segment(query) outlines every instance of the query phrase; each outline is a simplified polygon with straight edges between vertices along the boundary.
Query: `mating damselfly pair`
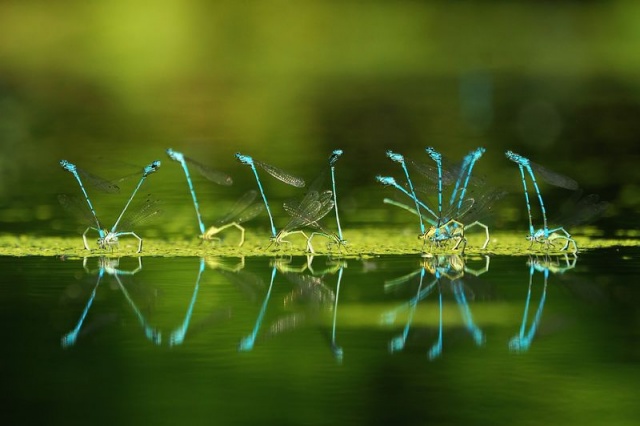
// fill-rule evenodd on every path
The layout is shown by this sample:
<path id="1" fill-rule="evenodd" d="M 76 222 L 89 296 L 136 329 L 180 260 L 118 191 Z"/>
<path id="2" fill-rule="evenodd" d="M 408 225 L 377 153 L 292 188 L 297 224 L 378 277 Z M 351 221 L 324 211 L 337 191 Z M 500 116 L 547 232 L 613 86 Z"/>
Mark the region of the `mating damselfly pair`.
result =
<path id="1" fill-rule="evenodd" d="M 237 153 L 236 160 L 252 169 L 263 204 L 254 203 L 258 193 L 253 190 L 248 191 L 239 199 L 226 216 L 207 229 L 203 221 L 194 187 L 187 164 L 191 165 L 209 180 L 219 184 L 231 184 L 231 177 L 223 178 L 221 174 L 175 150 L 169 149 L 167 153 L 171 159 L 178 162 L 182 166 L 192 198 L 195 209 L 201 236 L 205 240 L 212 240 L 216 234 L 232 226 L 241 232 L 239 246 L 243 246 L 245 230 L 241 223 L 253 218 L 265 210 L 269 218 L 271 235 L 270 240 L 276 246 L 289 242 L 284 238 L 293 234 L 302 234 L 306 240 L 306 251 L 314 253 L 312 241 L 315 236 L 323 236 L 329 239 L 330 243 L 340 247 L 346 244 L 342 233 L 337 205 L 337 198 L 335 178 L 335 165 L 339 157 L 343 154 L 343 150 L 333 150 L 328 161 L 331 178 L 331 189 L 323 189 L 325 174 L 325 168 L 314 181 L 300 201 L 284 202 L 283 207 L 291 217 L 288 223 L 278 231 L 275 224 L 271 208 L 258 172 L 259 168 L 283 183 L 302 189 L 307 185 L 304 180 L 274 166 L 254 159 L 248 155 Z M 320 222 L 331 210 L 335 210 L 337 234 L 327 230 Z M 310 228 L 314 231 L 309 235 L 305 234 L 304 228 Z"/>
<path id="2" fill-rule="evenodd" d="M 339 157 L 343 154 L 343 150 L 334 150 L 329 157 L 328 163 L 331 179 L 331 189 L 324 188 L 326 173 L 326 167 L 313 182 L 301 200 L 285 202 L 282 207 L 291 217 L 286 225 L 277 232 L 272 212 L 257 169 L 260 168 L 280 181 L 301 189 L 306 186 L 305 181 L 271 165 L 255 160 L 250 156 L 237 153 L 236 157 L 239 162 L 250 167 L 254 174 L 263 203 L 255 202 L 258 192 L 250 189 L 240 197 L 228 213 L 209 227 L 205 226 L 192 178 L 189 169 L 189 165 L 209 180 L 220 185 L 230 185 L 234 182 L 229 175 L 211 168 L 172 149 L 168 149 L 167 154 L 170 159 L 179 163 L 183 169 L 196 213 L 200 235 L 203 240 L 218 240 L 217 235 L 226 229 L 233 227 L 240 231 L 239 247 L 243 245 L 245 240 L 245 229 L 241 224 L 255 217 L 265 209 L 269 217 L 271 233 L 270 242 L 276 247 L 282 244 L 290 244 L 286 237 L 295 234 L 301 234 L 306 240 L 306 251 L 314 253 L 312 242 L 314 237 L 323 236 L 329 240 L 329 247 L 334 246 L 340 248 L 346 245 L 339 219 L 335 178 L 335 165 Z M 86 234 L 91 230 L 98 232 L 98 247 L 112 249 L 119 244 L 119 237 L 129 235 L 138 240 L 138 253 L 142 250 L 142 239 L 130 229 L 137 223 L 161 211 L 154 209 L 155 201 L 150 199 L 132 214 L 125 215 L 130 204 L 147 176 L 159 169 L 160 161 L 155 161 L 144 169 L 140 180 L 112 228 L 108 229 L 103 227 L 98 217 L 85 187 L 84 181 L 105 192 L 118 192 L 119 188 L 115 183 L 88 173 L 65 160 L 61 160 L 60 165 L 75 176 L 85 201 L 64 194 L 59 197 L 60 202 L 66 207 L 80 213 L 90 224 L 83 234 L 84 248 L 90 250 Z M 320 222 L 331 210 L 335 211 L 337 233 L 328 231 Z M 310 234 L 305 233 L 305 229 L 312 229 Z"/>
<path id="3" fill-rule="evenodd" d="M 66 207 L 80 214 L 85 218 L 89 225 L 82 235 L 85 249 L 90 250 L 86 234 L 91 230 L 96 231 L 99 237 L 97 241 L 99 248 L 103 249 L 107 248 L 112 249 L 119 244 L 119 238 L 123 236 L 132 236 L 138 240 L 138 254 L 142 251 L 143 240 L 131 229 L 137 224 L 150 217 L 161 213 L 156 207 L 157 200 L 149 198 L 131 214 L 127 218 L 125 215 L 133 199 L 147 177 L 159 169 L 161 162 L 157 160 L 144 167 L 140 180 L 127 201 L 123 209 L 113 225 L 110 229 L 103 227 L 93 206 L 82 179 L 83 178 L 97 188 L 106 192 L 119 192 L 119 187 L 114 183 L 91 174 L 87 172 L 66 160 L 61 160 L 60 165 L 74 176 L 79 185 L 84 197 L 84 201 L 64 194 L 59 195 L 59 201 Z"/>
<path id="4" fill-rule="evenodd" d="M 486 249 L 490 239 L 488 226 L 476 220 L 470 221 L 465 225 L 462 221 L 472 217 L 474 213 L 482 212 L 482 207 L 490 207 L 491 203 L 501 196 L 502 192 L 494 191 L 483 195 L 482 199 L 472 196 L 467 196 L 468 186 L 478 181 L 471 176 L 475 164 L 485 151 L 485 148 L 478 148 L 467 155 L 460 166 L 447 170 L 443 169 L 443 156 L 432 147 L 428 147 L 426 151 L 430 158 L 434 161 L 435 165 L 421 164 L 415 161 L 407 159 L 402 155 L 391 151 L 387 151 L 387 157 L 393 161 L 401 165 L 406 181 L 406 188 L 390 176 L 376 176 L 377 181 L 384 185 L 394 187 L 410 198 L 416 209 L 404 204 L 385 197 L 385 202 L 405 209 L 417 215 L 419 219 L 420 229 L 420 237 L 423 241 L 423 252 L 427 242 L 431 243 L 431 249 L 444 247 L 453 242 L 452 250 L 457 250 L 461 245 L 463 253 L 467 243 L 464 231 L 477 225 L 485 229 L 486 237 L 481 249 Z M 424 187 L 417 187 L 411 178 L 407 164 L 411 166 L 429 181 Z M 437 209 L 431 208 L 418 194 L 419 192 L 432 194 L 434 191 L 437 195 Z M 445 186 L 453 185 L 446 209 L 443 205 L 443 188 Z M 428 230 L 425 225 L 425 221 L 431 226 Z M 434 180 L 436 185 L 433 189 Z"/>
<path id="5" fill-rule="evenodd" d="M 249 167 L 256 180 L 257 190 L 247 190 L 226 213 L 209 227 L 205 226 L 189 167 L 196 170 L 207 179 L 219 185 L 229 186 L 234 182 L 231 176 L 207 166 L 172 149 L 167 149 L 167 154 L 171 160 L 179 163 L 184 173 L 195 210 L 200 238 L 204 240 L 217 241 L 221 232 L 232 227 L 240 232 L 239 247 L 245 243 L 245 229 L 243 224 L 266 210 L 270 227 L 270 245 L 276 248 L 283 244 L 289 244 L 288 236 L 300 234 L 306 241 L 305 250 L 314 254 L 313 239 L 321 236 L 328 240 L 328 248 L 345 246 L 337 203 L 335 168 L 344 151 L 337 149 L 332 151 L 326 164 L 308 187 L 304 180 L 269 164 L 259 161 L 248 155 L 238 153 L 234 156 L 240 164 Z M 429 163 L 418 162 L 393 151 L 385 152 L 388 158 L 401 166 L 404 183 L 390 176 L 375 176 L 379 183 L 394 188 L 403 196 L 408 198 L 408 203 L 385 197 L 384 202 L 399 207 L 416 215 L 419 222 L 419 237 L 422 241 L 422 252 L 459 251 L 463 254 L 467 244 L 466 231 L 475 227 L 484 230 L 484 240 L 479 249 L 486 250 L 491 240 L 489 227 L 483 220 L 494 211 L 496 202 L 504 196 L 505 191 L 490 186 L 484 180 L 472 175 L 476 164 L 486 151 L 482 146 L 469 152 L 459 164 L 451 163 L 432 147 L 427 147 L 426 153 L 430 159 Z M 595 194 L 583 197 L 577 204 L 572 218 L 561 220 L 557 226 L 550 226 L 536 175 L 550 184 L 580 193 L 577 181 L 551 171 L 512 151 L 506 151 L 507 158 L 518 165 L 525 196 L 529 226 L 529 231 L 526 237 L 530 244 L 545 251 L 564 251 L 577 252 L 578 244 L 565 227 L 589 221 L 606 209 L 609 203 L 601 202 Z M 143 220 L 159 213 L 155 201 L 149 198 L 140 207 L 125 215 L 133 199 L 147 176 L 158 170 L 161 161 L 154 161 L 142 170 L 142 176 L 113 226 L 109 229 L 102 226 L 84 185 L 85 181 L 105 192 L 116 192 L 120 189 L 114 182 L 99 178 L 77 167 L 64 159 L 60 165 L 75 176 L 85 201 L 66 196 L 59 197 L 62 204 L 83 211 L 90 224 L 83 234 L 84 248 L 90 249 L 86 234 L 92 229 L 98 233 L 98 247 L 102 249 L 116 247 L 121 236 L 132 236 L 138 240 L 138 252 L 142 251 L 142 239 L 131 229 Z M 285 225 L 278 229 L 258 170 L 265 172 L 279 181 L 294 187 L 307 189 L 299 200 L 283 202 L 282 207 L 289 217 Z M 533 225 L 534 215 L 528 192 L 528 179 L 536 192 L 543 226 L 537 229 Z M 335 214 L 337 231 L 328 230 L 321 222 L 333 210 Z M 326 183 L 326 174 L 330 174 L 330 185 Z"/>
<path id="6" fill-rule="evenodd" d="M 489 188 L 483 180 L 472 176 L 473 167 L 486 151 L 481 147 L 471 151 L 465 156 L 460 164 L 445 164 L 444 156 L 432 147 L 427 147 L 425 151 L 433 162 L 432 164 L 421 163 L 389 150 L 386 156 L 394 162 L 400 164 L 404 175 L 405 183 L 401 184 L 394 177 L 377 175 L 376 179 L 379 183 L 394 188 L 410 199 L 409 204 L 388 198 L 383 199 L 385 203 L 399 207 L 416 215 L 419 219 L 420 232 L 419 238 L 423 240 L 423 252 L 429 253 L 443 249 L 464 252 L 467 244 L 466 231 L 476 226 L 484 229 L 485 239 L 480 249 L 486 249 L 490 241 L 489 227 L 479 220 L 489 214 L 497 201 L 507 193 L 501 189 Z M 577 252 L 578 247 L 576 242 L 562 224 L 550 228 L 543 200 L 534 172 L 535 169 L 544 180 L 553 185 L 575 191 L 579 189 L 577 181 L 551 171 L 511 151 L 506 151 L 506 157 L 518 165 L 523 185 L 529 223 L 529 234 L 525 237 L 530 243 L 530 249 L 536 244 L 545 251 L 555 250 Z M 585 222 L 602 213 L 607 207 L 609 203 L 599 201 L 597 196 L 591 195 L 583 198 L 576 207 L 574 218 L 566 223 L 577 224 Z M 528 194 L 527 175 L 531 181 L 537 196 L 543 221 L 542 228 L 534 229 L 532 209 Z M 435 195 L 437 207 L 433 207 L 426 201 L 426 197 Z M 409 167 L 421 178 L 420 184 L 416 179 L 412 179 Z M 561 247 L 557 247 L 556 243 L 562 243 Z M 445 189 L 449 195 L 446 200 Z M 425 247 L 429 243 L 428 251 Z"/>

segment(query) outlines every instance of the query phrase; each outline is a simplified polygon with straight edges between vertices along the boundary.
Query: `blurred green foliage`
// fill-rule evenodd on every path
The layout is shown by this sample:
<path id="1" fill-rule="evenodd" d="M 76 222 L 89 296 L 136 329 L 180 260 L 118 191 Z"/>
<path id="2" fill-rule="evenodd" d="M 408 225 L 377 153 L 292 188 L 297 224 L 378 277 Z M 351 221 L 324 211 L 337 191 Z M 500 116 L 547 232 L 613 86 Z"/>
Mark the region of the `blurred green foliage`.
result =
<path id="1" fill-rule="evenodd" d="M 82 164 L 101 158 L 102 166 L 112 166 L 119 161 L 143 164 L 155 158 L 165 159 L 164 148 L 173 147 L 231 172 L 245 189 L 250 177 L 232 158 L 237 150 L 308 176 L 307 170 L 319 170 L 330 150 L 340 146 L 346 152 L 339 173 L 344 194 L 353 200 L 354 212 L 378 206 L 382 197 L 370 197 L 374 174 L 397 172 L 383 155 L 387 148 L 427 161 L 422 149 L 431 144 L 454 160 L 481 144 L 489 149 L 477 172 L 512 191 L 519 214 L 517 224 L 525 217 L 517 173 L 502 153 L 509 148 L 577 179 L 587 190 L 596 191 L 615 204 L 608 217 L 609 228 L 634 228 L 640 203 L 637 136 L 640 132 L 640 62 L 638 58 L 640 5 L 633 1 L 591 2 L 447 2 L 383 1 L 220 2 L 161 0 L 151 7 L 145 2 L 14 1 L 0 3 L 0 189 L 4 209 L 53 204 L 51 194 L 69 188 L 70 182 L 59 170 L 57 161 L 63 157 Z M 156 187 L 184 190 L 182 181 L 159 181 Z M 355 212 L 351 220 L 367 222 Z"/>

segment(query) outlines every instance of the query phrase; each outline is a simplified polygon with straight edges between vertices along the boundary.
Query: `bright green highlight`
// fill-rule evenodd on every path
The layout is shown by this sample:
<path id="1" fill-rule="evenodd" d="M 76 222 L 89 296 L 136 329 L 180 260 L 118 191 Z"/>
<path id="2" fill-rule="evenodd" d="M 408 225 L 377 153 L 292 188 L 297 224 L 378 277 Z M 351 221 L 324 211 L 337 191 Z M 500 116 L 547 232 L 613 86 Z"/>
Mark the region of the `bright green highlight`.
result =
<path id="1" fill-rule="evenodd" d="M 180 239 L 144 238 L 142 256 L 161 256 L 165 257 L 186 256 L 258 256 L 303 255 L 306 245 L 304 239 L 292 236 L 290 245 L 286 244 L 279 247 L 271 246 L 267 235 L 259 236 L 248 234 L 245 244 L 241 247 L 237 247 L 237 238 L 231 235 L 221 242 L 204 242 L 198 239 Z M 347 235 L 350 244 L 340 252 L 343 258 L 356 258 L 386 255 L 421 254 L 422 242 L 409 230 L 395 229 L 364 228 L 357 230 L 350 230 Z M 99 256 L 112 253 L 107 250 L 93 249 L 89 252 L 83 248 L 81 237 L 37 237 L 30 235 L 6 235 L 0 237 L 0 255 L 19 256 L 65 256 L 76 257 Z M 484 235 L 468 235 L 469 242 L 465 254 L 518 255 L 541 253 L 527 250 L 529 245 L 522 232 L 492 232 L 490 244 L 485 252 L 479 249 Z M 588 250 L 621 246 L 631 247 L 640 245 L 640 240 L 628 238 L 605 239 L 587 235 L 577 235 L 576 239 L 579 249 L 579 253 Z M 119 248 L 113 251 L 113 255 L 132 256 L 136 255 L 137 239 L 122 239 Z M 329 251 L 321 238 L 318 238 L 315 248 L 317 255 L 338 254 L 335 248 Z M 454 252 L 440 251 L 444 254 Z"/>

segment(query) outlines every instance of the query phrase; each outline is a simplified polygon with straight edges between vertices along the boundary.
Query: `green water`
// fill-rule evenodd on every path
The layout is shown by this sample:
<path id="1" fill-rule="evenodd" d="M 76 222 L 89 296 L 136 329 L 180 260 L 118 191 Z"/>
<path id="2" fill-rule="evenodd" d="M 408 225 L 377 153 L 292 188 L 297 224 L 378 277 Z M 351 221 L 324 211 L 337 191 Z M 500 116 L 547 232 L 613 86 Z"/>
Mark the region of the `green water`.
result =
<path id="1" fill-rule="evenodd" d="M 530 261 L 544 257 L 493 256 L 485 273 L 486 259 L 466 260 L 467 273 L 443 261 L 437 269 L 426 267 L 421 287 L 419 257 L 401 256 L 339 262 L 316 257 L 308 270 L 307 259 L 209 258 L 198 283 L 200 258 L 143 258 L 140 268 L 136 257 L 102 262 L 105 273 L 99 281 L 100 259 L 63 259 L 51 257 L 1 258 L 4 280 L 0 290 L 0 311 L 3 317 L 3 398 L 14 420 L 52 424 L 85 423 L 293 424 L 460 424 L 636 424 L 639 413 L 635 398 L 640 371 L 640 353 L 638 345 L 638 250 L 630 248 L 588 252 L 576 259 L 547 258 L 550 271 L 545 289 L 543 272 L 534 272 L 529 286 Z M 436 269 L 443 273 L 437 286 L 415 305 L 410 300 L 434 281 Z M 509 342 L 518 335 L 527 339 L 520 352 L 510 350 Z M 390 342 L 405 334 L 404 344 L 390 351 Z M 442 296 L 441 350 L 434 351 L 439 331 Z M 95 288 L 95 296 L 82 322 L 81 317 Z M 456 295 L 455 286 L 461 286 L 465 304 Z M 523 316 L 528 297 L 530 302 L 523 330 Z M 239 344 L 254 335 L 253 346 Z M 278 266 L 270 292 L 273 265 Z M 62 340 L 76 329 L 75 339 Z M 413 273 L 409 280 L 397 279 Z"/>

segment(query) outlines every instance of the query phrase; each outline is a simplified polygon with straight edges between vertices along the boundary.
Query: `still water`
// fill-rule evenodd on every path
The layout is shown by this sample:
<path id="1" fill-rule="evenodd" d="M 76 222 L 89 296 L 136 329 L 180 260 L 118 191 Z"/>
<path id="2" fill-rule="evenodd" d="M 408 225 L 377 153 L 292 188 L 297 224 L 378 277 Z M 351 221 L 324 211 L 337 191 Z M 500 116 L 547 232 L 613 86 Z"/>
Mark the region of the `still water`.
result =
<path id="1" fill-rule="evenodd" d="M 325 258 L 109 258 L 65 259 L 49 257 L 0 258 L 5 278 L 0 288 L 0 311 L 3 317 L 2 392 L 7 414 L 21 423 L 212 424 L 637 424 L 640 414 L 636 398 L 640 376 L 638 248 L 585 252 L 578 257 L 508 256 L 485 258 L 438 257 L 429 259 L 407 256 L 341 261 Z"/>

